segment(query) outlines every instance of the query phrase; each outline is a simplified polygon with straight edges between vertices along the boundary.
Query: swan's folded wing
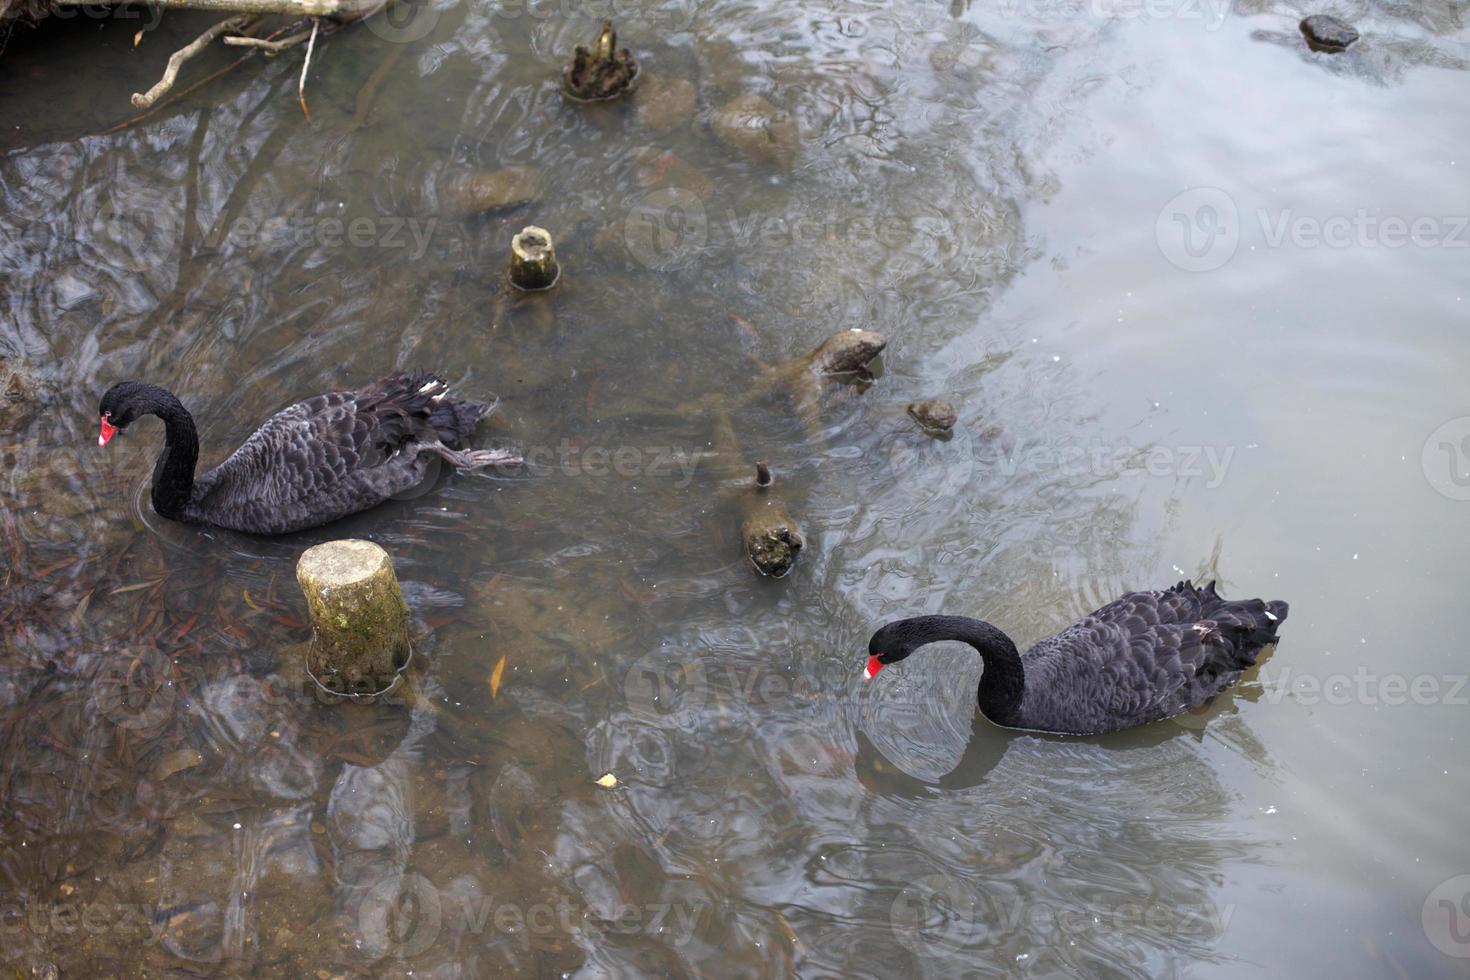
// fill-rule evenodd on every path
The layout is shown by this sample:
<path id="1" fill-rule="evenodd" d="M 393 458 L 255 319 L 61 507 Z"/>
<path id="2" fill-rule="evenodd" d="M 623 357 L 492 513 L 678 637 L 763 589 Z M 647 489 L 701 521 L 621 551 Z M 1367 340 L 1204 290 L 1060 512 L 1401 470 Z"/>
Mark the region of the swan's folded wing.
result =
<path id="1" fill-rule="evenodd" d="M 370 428 L 360 425 L 353 393 L 335 392 L 298 402 L 273 416 L 244 442 L 229 458 L 198 480 L 193 505 L 202 518 L 225 527 L 249 526 L 284 529 L 299 523 L 291 513 L 308 500 L 319 513 L 333 513 L 361 494 L 359 474 L 386 459 L 383 448 L 372 441 Z"/>
<path id="2" fill-rule="evenodd" d="M 1116 621 L 1090 617 L 1037 646 L 1043 657 L 1026 662 L 1028 688 L 1047 690 L 1068 703 L 1053 705 L 1048 713 L 1076 718 L 1079 731 L 1110 731 L 1173 716 L 1196 706 L 1234 682 L 1240 671 L 1231 639 L 1213 623 L 1147 624 L 1142 617 L 1118 617 Z"/>

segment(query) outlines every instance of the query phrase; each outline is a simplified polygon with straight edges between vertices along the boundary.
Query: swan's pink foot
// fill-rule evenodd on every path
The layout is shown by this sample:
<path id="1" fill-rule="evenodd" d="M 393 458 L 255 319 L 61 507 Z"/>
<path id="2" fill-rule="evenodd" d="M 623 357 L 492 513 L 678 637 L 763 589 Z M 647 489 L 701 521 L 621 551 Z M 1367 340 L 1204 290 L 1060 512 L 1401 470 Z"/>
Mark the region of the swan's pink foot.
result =
<path id="1" fill-rule="evenodd" d="M 447 462 L 458 469 L 471 470 L 489 466 L 518 464 L 523 462 L 523 457 L 518 453 L 511 450 L 498 449 L 476 450 L 455 450 L 441 445 L 435 448 L 435 452 Z"/>

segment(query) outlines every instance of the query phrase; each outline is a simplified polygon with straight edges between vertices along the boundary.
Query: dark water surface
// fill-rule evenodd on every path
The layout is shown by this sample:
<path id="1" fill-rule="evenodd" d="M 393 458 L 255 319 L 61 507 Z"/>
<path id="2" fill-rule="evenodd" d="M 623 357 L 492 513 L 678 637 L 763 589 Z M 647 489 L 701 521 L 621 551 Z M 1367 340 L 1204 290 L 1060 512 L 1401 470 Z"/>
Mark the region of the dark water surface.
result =
<path id="1" fill-rule="evenodd" d="M 1470 229 L 1470 32 L 1463 3 L 1341 5 L 1364 39 L 1343 56 L 1309 55 L 1295 30 L 1305 6 L 1213 3 L 479 3 L 460 0 L 326 38 L 313 55 L 307 122 L 295 98 L 302 52 L 252 60 L 134 125 L 128 100 L 209 17 L 83 18 L 13 35 L 0 58 L 0 630 L 0 964 L 70 976 L 1460 976 L 1470 960 L 1470 866 L 1463 830 L 1470 703 L 1462 629 L 1470 451 Z M 195 411 L 209 464 L 291 400 L 409 366 L 440 367 L 462 393 L 503 398 L 479 441 L 522 446 L 535 464 L 513 472 L 458 476 L 325 530 L 269 541 L 160 522 L 145 492 L 162 431 L 150 421 L 99 451 L 94 406 L 109 383 L 131 377 L 169 386 Z M 1280 651 L 1208 711 L 1111 738 L 1063 739 L 1003 732 L 971 719 L 979 666 L 963 647 L 939 647 L 863 687 L 865 637 L 883 620 L 936 610 L 986 617 L 1028 644 L 1121 592 L 1188 577 L 1293 604 Z M 333 707 L 308 694 L 299 665 L 308 634 L 293 562 L 308 544 L 349 535 L 391 551 L 415 615 L 419 696 L 408 703 Z M 851 326 L 891 340 L 873 385 L 829 385 L 815 416 L 778 393 L 743 400 L 733 417 L 745 457 L 769 460 L 809 543 L 791 577 L 760 580 L 738 547 L 739 501 L 714 453 L 705 395 L 743 396 L 760 372 Z M 567 105 L 554 82 L 562 60 L 610 8 L 646 76 L 693 84 L 694 113 Z M 794 115 L 800 152 L 754 159 L 711 134 L 710 115 L 751 92 Z M 511 299 L 499 278 L 511 234 L 533 222 L 556 235 L 566 276 L 550 297 Z M 510 166 L 535 168 L 536 199 L 468 216 L 453 199 L 457 179 Z M 929 396 L 953 400 L 962 422 L 947 443 L 920 436 L 903 406 Z M 223 48 L 185 67 L 186 83 L 230 64 Z"/>

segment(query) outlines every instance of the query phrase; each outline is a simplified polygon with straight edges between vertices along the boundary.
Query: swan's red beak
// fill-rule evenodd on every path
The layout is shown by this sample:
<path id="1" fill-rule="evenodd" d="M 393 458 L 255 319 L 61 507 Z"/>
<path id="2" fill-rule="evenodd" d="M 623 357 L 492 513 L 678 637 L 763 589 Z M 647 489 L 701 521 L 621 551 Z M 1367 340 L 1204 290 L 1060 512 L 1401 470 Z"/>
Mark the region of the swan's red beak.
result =
<path id="1" fill-rule="evenodd" d="M 875 678 L 885 665 L 881 662 L 877 656 L 870 656 L 864 672 L 864 678 L 868 680 Z"/>
<path id="2" fill-rule="evenodd" d="M 106 446 L 110 439 L 119 431 L 104 416 L 100 420 L 101 426 L 98 438 L 98 443 L 99 447 Z"/>

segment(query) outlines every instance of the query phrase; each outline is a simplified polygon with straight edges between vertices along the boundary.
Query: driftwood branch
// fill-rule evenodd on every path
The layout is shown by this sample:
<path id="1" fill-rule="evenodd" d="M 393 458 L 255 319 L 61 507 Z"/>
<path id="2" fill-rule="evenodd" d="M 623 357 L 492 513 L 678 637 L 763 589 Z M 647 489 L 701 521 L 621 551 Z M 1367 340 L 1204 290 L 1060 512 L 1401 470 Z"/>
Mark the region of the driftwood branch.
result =
<path id="1" fill-rule="evenodd" d="M 162 79 L 146 93 L 135 93 L 130 100 L 135 108 L 146 109 L 152 107 L 155 102 L 171 89 L 183 64 L 198 54 L 222 33 L 240 30 L 250 18 L 245 15 L 226 19 L 212 26 L 192 42 L 174 53 L 169 59 Z"/>
<path id="2" fill-rule="evenodd" d="M 237 35 L 223 37 L 223 43 L 228 46 L 248 47 L 262 50 L 267 56 L 271 56 L 289 48 L 307 42 L 314 32 L 309 30 L 300 32 L 278 40 Z"/>

